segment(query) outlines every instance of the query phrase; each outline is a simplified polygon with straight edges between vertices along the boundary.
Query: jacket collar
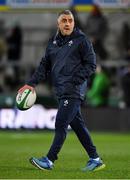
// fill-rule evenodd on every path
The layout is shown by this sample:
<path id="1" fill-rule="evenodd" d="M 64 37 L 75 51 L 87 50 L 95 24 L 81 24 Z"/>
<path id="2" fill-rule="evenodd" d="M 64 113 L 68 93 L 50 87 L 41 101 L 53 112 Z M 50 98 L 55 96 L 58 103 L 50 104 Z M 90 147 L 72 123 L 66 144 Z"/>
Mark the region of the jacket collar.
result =
<path id="1" fill-rule="evenodd" d="M 76 30 L 75 28 L 71 34 L 67 36 L 64 36 L 60 33 L 62 32 L 57 32 L 54 38 L 54 40 L 58 46 L 61 46 L 65 44 L 74 38 L 76 36 L 74 35 Z"/>
<path id="2" fill-rule="evenodd" d="M 73 32 L 68 36 L 63 36 L 60 32 L 56 31 L 58 32 L 54 35 L 56 36 L 52 36 L 55 37 L 53 39 L 53 43 L 59 46 L 61 46 L 74 39 L 75 38 L 82 36 L 84 36 L 84 34 L 80 29 L 76 28 L 74 28 Z"/>

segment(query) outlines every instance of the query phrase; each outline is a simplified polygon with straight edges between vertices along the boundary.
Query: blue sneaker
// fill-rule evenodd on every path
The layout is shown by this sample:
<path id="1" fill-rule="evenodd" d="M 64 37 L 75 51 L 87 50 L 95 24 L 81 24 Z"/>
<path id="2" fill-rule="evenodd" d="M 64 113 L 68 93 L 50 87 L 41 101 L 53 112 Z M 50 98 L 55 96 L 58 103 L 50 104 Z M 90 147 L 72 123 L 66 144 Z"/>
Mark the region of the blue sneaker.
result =
<path id="1" fill-rule="evenodd" d="M 44 170 L 52 170 L 54 165 L 52 161 L 50 161 L 47 157 L 43 157 L 39 159 L 37 158 L 32 157 L 31 159 L 30 157 L 30 160 L 31 164 L 35 166 L 39 169 Z"/>
<path id="2" fill-rule="evenodd" d="M 97 161 L 91 158 L 90 159 L 87 163 L 86 167 L 83 168 L 82 171 L 98 171 L 104 169 L 106 165 L 105 165 L 101 159 L 100 159 Z"/>

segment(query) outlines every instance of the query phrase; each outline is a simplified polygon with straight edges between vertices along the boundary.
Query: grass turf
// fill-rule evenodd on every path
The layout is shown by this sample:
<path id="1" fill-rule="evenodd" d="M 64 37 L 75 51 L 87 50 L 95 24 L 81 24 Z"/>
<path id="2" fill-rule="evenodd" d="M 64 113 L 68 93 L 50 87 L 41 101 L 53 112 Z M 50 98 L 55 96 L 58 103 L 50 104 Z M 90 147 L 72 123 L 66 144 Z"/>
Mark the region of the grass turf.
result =
<path id="1" fill-rule="evenodd" d="M 69 133 L 64 145 L 59 155 L 59 160 L 55 162 L 55 168 L 51 171 L 42 171 L 37 169 L 30 164 L 28 160 L 32 156 L 36 157 L 40 157 L 47 152 L 52 141 L 53 136 L 53 132 L 28 132 L 30 131 L 22 132 L 13 132 L 5 131 L 0 133 L 0 179 L 129 179 L 130 177 L 130 134 L 108 133 L 91 133 L 95 144 L 107 167 L 104 170 L 96 172 L 82 172 L 81 169 L 86 163 L 88 159 L 84 150 L 81 146 L 74 133 L 70 132 Z"/>

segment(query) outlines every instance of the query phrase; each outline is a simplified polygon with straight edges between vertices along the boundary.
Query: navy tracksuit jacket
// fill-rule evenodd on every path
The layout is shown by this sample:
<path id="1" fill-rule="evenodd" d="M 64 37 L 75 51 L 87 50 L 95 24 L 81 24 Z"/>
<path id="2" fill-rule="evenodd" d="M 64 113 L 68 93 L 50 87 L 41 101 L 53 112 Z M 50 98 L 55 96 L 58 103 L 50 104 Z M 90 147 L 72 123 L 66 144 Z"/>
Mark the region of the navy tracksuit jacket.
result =
<path id="1" fill-rule="evenodd" d="M 28 82 L 29 85 L 34 86 L 38 84 L 41 80 L 46 79 L 47 74 L 51 73 L 52 77 L 52 81 L 56 91 L 59 101 L 59 105 L 58 112 L 56 117 L 55 130 L 55 136 L 51 147 L 47 155 L 50 160 L 54 162 L 58 158 L 57 156 L 63 144 L 66 137 L 68 125 L 70 125 L 74 131 L 88 154 L 90 158 L 95 158 L 99 156 L 96 151 L 96 147 L 94 146 L 90 136 L 81 115 L 80 104 L 81 106 L 81 101 L 84 97 L 87 86 L 87 80 L 90 75 L 95 72 L 96 66 L 96 60 L 94 51 L 92 45 L 83 32 L 78 29 L 74 29 L 73 33 L 69 36 L 63 36 L 60 32 L 58 33 L 50 39 L 46 50 L 45 57 L 43 57 L 40 64 L 36 70 L 32 77 Z"/>
<path id="2" fill-rule="evenodd" d="M 73 98 L 79 98 L 83 99 L 84 97 L 87 86 L 87 79 L 91 74 L 95 72 L 96 66 L 96 59 L 94 51 L 92 45 L 83 32 L 76 28 L 70 36 L 63 36 L 59 33 L 55 36 L 51 38 L 48 44 L 46 51 L 45 57 L 43 57 L 39 66 L 35 72 L 32 78 L 28 83 L 29 84 L 33 86 L 34 86 L 39 83 L 40 80 L 46 79 L 47 74 L 51 72 L 52 78 L 52 82 L 55 88 L 58 98 L 70 97 Z"/>

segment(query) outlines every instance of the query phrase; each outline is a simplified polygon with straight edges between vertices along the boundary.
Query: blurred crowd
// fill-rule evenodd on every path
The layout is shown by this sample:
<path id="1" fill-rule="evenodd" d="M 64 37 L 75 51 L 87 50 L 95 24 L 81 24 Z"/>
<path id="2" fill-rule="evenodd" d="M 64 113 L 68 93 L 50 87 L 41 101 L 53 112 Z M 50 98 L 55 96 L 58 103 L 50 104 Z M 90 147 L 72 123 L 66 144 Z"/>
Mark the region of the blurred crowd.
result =
<path id="1" fill-rule="evenodd" d="M 130 107 L 130 26 L 128 22 L 123 23 L 121 27 L 120 35 L 117 46 L 120 50 L 120 56 L 125 63 L 117 68 L 113 67 L 107 67 L 104 62 L 108 62 L 111 56 L 111 52 L 108 51 L 107 46 L 106 40 L 109 34 L 110 29 L 109 25 L 109 21 L 100 8 L 95 4 L 87 17 L 85 24 L 81 22 L 77 12 L 73 6 L 70 9 L 74 15 L 75 19 L 75 26 L 79 27 L 84 33 L 88 36 L 92 43 L 97 57 L 97 69 L 95 74 L 89 80 L 88 86 L 88 91 L 86 94 L 86 101 L 89 106 L 96 107 L 104 107 L 114 105 L 110 97 L 114 99 L 117 94 L 120 100 L 118 105 L 121 107 Z M 23 52 L 23 48 L 24 44 L 23 39 L 24 37 L 23 28 L 19 22 L 13 22 L 10 27 L 5 27 L 4 21 L 0 18 L 0 93 L 11 93 L 16 92 L 19 87 L 25 83 L 26 79 L 26 72 L 21 64 Z M 41 82 L 38 89 L 41 95 L 43 91 L 43 96 L 49 95 L 52 96 L 53 94 L 53 90 L 51 84 L 50 77 L 47 82 Z M 55 30 L 52 28 L 49 33 L 48 38 L 53 31 Z M 31 67 L 29 77 L 34 69 Z"/>
<path id="2" fill-rule="evenodd" d="M 19 22 L 14 23 L 10 28 L 6 29 L 5 29 L 3 21 L 0 21 L 1 26 L 0 27 L 0 71 L 1 75 L 0 82 L 0 91 L 3 92 L 9 92 L 14 90 L 20 82 L 20 62 L 22 54 L 23 38 L 22 29 L 18 23 Z"/>

